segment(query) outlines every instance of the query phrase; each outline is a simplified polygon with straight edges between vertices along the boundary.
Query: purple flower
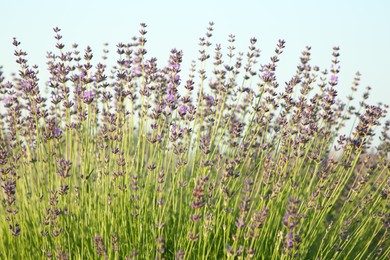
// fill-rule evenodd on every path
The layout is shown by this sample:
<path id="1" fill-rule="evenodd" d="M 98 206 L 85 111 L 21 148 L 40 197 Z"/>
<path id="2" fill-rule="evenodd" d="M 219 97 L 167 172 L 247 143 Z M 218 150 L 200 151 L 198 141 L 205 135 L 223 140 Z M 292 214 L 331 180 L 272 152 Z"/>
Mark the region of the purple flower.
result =
<path id="1" fill-rule="evenodd" d="M 293 247 L 294 243 L 293 237 L 294 238 L 292 233 L 288 233 L 285 237 L 286 239 L 286 245 L 287 249 L 291 249 Z"/>
<path id="2" fill-rule="evenodd" d="M 83 81 L 84 81 L 86 75 L 84 71 L 81 71 L 80 76 L 80 80 Z"/>
<path id="3" fill-rule="evenodd" d="M 8 107 L 7 108 L 11 107 L 13 103 L 12 104 L 13 99 L 10 97 L 6 98 L 3 98 L 2 101 L 4 105 L 4 107 Z"/>
<path id="4" fill-rule="evenodd" d="M 336 85 L 338 82 L 338 76 L 336 75 L 331 75 L 330 80 L 330 84 L 332 85 Z"/>
<path id="5" fill-rule="evenodd" d="M 178 110 L 179 114 L 181 117 L 185 116 L 188 110 L 188 107 L 185 105 L 181 105 Z"/>
<path id="6" fill-rule="evenodd" d="M 168 94 L 166 97 L 165 101 L 167 102 L 165 103 L 172 104 L 176 102 L 176 98 L 175 97 L 173 94 Z"/>
<path id="7" fill-rule="evenodd" d="M 62 130 L 58 128 L 55 128 L 53 131 L 54 136 L 57 137 L 58 137 L 62 134 Z"/>
<path id="8" fill-rule="evenodd" d="M 168 83 L 167 85 L 167 89 L 168 91 L 173 90 L 173 84 L 172 83 Z"/>
<path id="9" fill-rule="evenodd" d="M 283 225 L 284 223 L 286 227 L 289 220 L 290 216 L 290 215 L 288 212 L 283 218 Z"/>
<path id="10" fill-rule="evenodd" d="M 21 85 L 23 90 L 27 93 L 30 93 L 33 89 L 33 87 L 31 83 L 27 81 L 22 81 Z"/>
<path id="11" fill-rule="evenodd" d="M 92 91 L 85 91 L 83 97 L 82 96 L 84 103 L 89 104 L 93 101 L 94 97 L 94 95 Z"/>
<path id="12" fill-rule="evenodd" d="M 265 70 L 262 76 L 263 81 L 266 82 L 271 82 L 275 80 L 275 76 L 274 72 L 267 70 Z"/>
<path id="13" fill-rule="evenodd" d="M 180 75 L 178 75 L 176 74 L 173 78 L 173 79 L 176 84 L 179 84 L 180 80 Z"/>
<path id="14" fill-rule="evenodd" d="M 173 65 L 173 69 L 176 71 L 180 70 L 180 64 L 178 63 L 174 64 Z"/>
<path id="15" fill-rule="evenodd" d="M 94 98 L 94 93 L 93 95 L 92 91 L 85 91 L 84 94 L 83 98 L 85 99 L 88 98 Z"/>
<path id="16" fill-rule="evenodd" d="M 135 67 L 134 67 L 132 71 L 134 77 L 135 76 L 141 76 L 142 75 L 142 71 L 141 67 L 137 66 Z"/>
<path id="17" fill-rule="evenodd" d="M 205 97 L 207 105 L 208 106 L 210 107 L 215 105 L 215 99 L 214 97 L 210 95 L 206 95 Z"/>
<path id="18" fill-rule="evenodd" d="M 185 129 L 180 128 L 176 125 L 172 125 L 170 134 L 169 139 L 173 142 L 174 142 L 183 136 L 184 130 Z"/>

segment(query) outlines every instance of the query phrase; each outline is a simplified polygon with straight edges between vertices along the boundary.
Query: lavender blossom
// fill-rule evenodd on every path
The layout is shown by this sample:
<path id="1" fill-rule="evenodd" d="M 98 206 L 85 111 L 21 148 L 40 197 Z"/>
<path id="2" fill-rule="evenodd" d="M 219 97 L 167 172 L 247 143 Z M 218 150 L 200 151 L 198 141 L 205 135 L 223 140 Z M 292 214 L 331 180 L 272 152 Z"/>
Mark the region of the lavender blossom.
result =
<path id="1" fill-rule="evenodd" d="M 89 104 L 93 102 L 95 96 L 92 91 L 85 91 L 82 98 L 84 102 L 84 103 Z"/>

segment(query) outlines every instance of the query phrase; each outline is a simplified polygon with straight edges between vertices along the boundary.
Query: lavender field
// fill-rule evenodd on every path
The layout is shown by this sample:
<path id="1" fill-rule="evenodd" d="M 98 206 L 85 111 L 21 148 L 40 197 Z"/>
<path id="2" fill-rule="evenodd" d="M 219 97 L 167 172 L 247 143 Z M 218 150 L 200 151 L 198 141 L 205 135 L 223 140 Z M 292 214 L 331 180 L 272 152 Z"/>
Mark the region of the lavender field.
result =
<path id="1" fill-rule="evenodd" d="M 286 43 L 279 39 L 271 58 L 262 57 L 255 38 L 249 39 L 247 50 L 235 50 L 235 35 L 229 35 L 226 44 L 213 43 L 213 22 L 199 41 L 198 60 L 193 61 L 189 71 L 181 71 L 183 52 L 172 48 L 167 65 L 163 64 L 147 52 L 147 27 L 144 23 L 129 43 L 118 43 L 116 53 L 103 49 L 103 58 L 97 57 L 102 51 L 64 45 L 60 28 L 54 28 L 55 46 L 47 55 L 47 68 L 41 68 L 29 63 L 27 52 L 17 38 L 13 38 L 14 54 L 20 70 L 10 77 L 0 72 L 0 191 L 0 259 L 390 259 L 390 148 L 388 104 L 368 104 L 370 88 L 360 85 L 360 72 L 351 81 L 351 94 L 346 97 L 338 96 L 339 89 L 349 87 L 339 85 L 339 47 L 329 50 L 329 67 L 321 68 L 310 63 L 311 47 L 304 48 L 294 74 L 288 82 L 279 82 L 275 74 Z M 116 56 L 116 65 L 112 67 L 96 60 L 107 60 L 108 56 Z M 48 70 L 50 77 L 47 82 L 40 80 L 39 70 Z"/>

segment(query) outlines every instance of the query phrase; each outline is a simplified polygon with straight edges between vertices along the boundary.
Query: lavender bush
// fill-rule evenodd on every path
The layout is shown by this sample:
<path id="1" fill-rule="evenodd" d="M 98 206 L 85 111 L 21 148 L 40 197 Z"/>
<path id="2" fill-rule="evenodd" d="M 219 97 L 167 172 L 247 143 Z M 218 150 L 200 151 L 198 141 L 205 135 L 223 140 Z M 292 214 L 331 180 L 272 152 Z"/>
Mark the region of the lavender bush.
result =
<path id="1" fill-rule="evenodd" d="M 339 49 L 334 47 L 329 68 L 324 70 L 310 64 L 310 46 L 303 51 L 295 75 L 281 87 L 274 73 L 286 43 L 281 39 L 268 63 L 258 64 L 260 52 L 253 37 L 246 52 L 235 52 L 235 36 L 229 35 L 227 51 L 211 41 L 214 26 L 211 22 L 204 37 L 200 38 L 199 60 L 193 61 L 188 77 L 181 74 L 182 51 L 171 49 L 168 65 L 157 67 L 157 60 L 146 55 L 146 24 L 141 24 L 140 35 L 128 43 L 117 43 L 117 65 L 109 69 L 104 63 L 94 63 L 94 55 L 90 46 L 80 53 L 77 44 L 67 49 L 62 40 L 59 28 L 55 28 L 56 50 L 47 54 L 47 64 L 50 77 L 45 87 L 40 85 L 38 68 L 29 64 L 26 53 L 17 39 L 13 39 L 16 61 L 20 67 L 18 74 L 8 81 L 0 74 L 1 125 L 0 148 L 1 193 L 0 252 L 2 258 L 11 259 L 51 258 L 64 259 L 316 259 L 384 259 L 390 256 L 390 220 L 389 121 L 381 124 L 386 115 L 387 105 L 368 105 L 369 89 L 365 92 L 358 108 L 353 107 L 354 94 L 358 89 L 360 77 L 358 72 L 352 84 L 352 94 L 344 102 L 337 99 Z M 350 134 L 342 134 L 347 120 L 354 122 Z M 109 51 L 104 50 L 104 61 Z M 374 141 L 375 133 L 381 136 Z"/>

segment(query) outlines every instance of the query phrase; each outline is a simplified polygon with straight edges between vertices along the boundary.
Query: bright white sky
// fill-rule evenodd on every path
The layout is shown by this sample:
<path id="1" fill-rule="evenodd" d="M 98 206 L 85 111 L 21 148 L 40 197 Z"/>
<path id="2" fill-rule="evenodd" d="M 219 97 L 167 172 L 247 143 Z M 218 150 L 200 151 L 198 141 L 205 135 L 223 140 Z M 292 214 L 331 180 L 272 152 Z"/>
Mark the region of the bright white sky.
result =
<path id="1" fill-rule="evenodd" d="M 329 69 L 333 46 L 340 46 L 341 71 L 339 85 L 340 99 L 348 94 L 355 72 L 359 70 L 362 74 L 362 88 L 370 84 L 373 89 L 370 101 L 390 103 L 390 1 L 384 0 L 368 1 L 364 0 L 346 1 L 337 0 L 317 1 L 313 0 L 279 1 L 246 0 L 234 1 L 230 0 L 164 1 L 159 0 L 127 1 L 112 0 L 108 1 L 96 0 L 92 1 L 72 0 L 61 1 L 55 0 L 0 0 L 0 62 L 7 77 L 18 69 L 13 54 L 12 38 L 15 37 L 22 42 L 21 48 L 28 52 L 30 64 L 40 65 L 41 78 L 45 79 L 45 56 L 47 50 L 54 50 L 55 41 L 52 29 L 55 25 L 62 29 L 63 41 L 68 47 L 75 42 L 83 49 L 88 45 L 92 46 L 95 56 L 100 59 L 104 42 L 110 43 L 111 57 L 116 59 L 115 46 L 118 42 L 128 42 L 133 35 L 138 35 L 139 23 L 144 22 L 148 25 L 147 48 L 150 56 L 158 57 L 161 67 L 165 63 L 172 47 L 184 50 L 183 79 L 188 73 L 187 69 L 190 61 L 197 58 L 198 38 L 204 34 L 209 21 L 215 21 L 214 43 L 220 43 L 226 48 L 228 34 L 236 34 L 237 50 L 246 52 L 250 37 L 256 37 L 262 53 L 260 61 L 267 62 L 273 51 L 278 39 L 286 39 L 286 46 L 277 70 L 277 75 L 281 86 L 294 73 L 299 60 L 300 53 L 307 45 L 312 46 L 312 64 Z"/>

